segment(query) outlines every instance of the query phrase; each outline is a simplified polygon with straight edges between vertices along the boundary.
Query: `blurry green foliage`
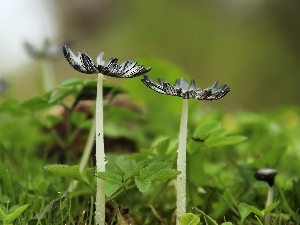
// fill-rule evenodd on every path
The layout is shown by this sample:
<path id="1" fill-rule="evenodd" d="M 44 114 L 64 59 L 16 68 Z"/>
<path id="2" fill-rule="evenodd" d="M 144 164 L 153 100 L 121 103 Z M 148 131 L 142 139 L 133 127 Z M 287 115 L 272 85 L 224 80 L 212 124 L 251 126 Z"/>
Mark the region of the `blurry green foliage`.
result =
<path id="1" fill-rule="evenodd" d="M 272 215 L 274 221 L 292 221 L 296 224 L 300 222 L 299 211 L 299 140 L 300 131 L 299 114 L 299 107 L 281 107 L 259 113 L 244 111 L 236 112 L 216 110 L 212 109 L 217 102 L 206 102 L 191 100 L 189 104 L 189 118 L 187 144 L 187 193 L 188 201 L 187 210 L 195 215 L 187 214 L 188 219 L 198 221 L 198 216 L 207 224 L 228 224 L 232 223 L 259 224 L 261 218 L 269 209 L 264 207 L 268 185 L 255 180 L 253 176 L 257 168 L 272 167 L 278 171 Z M 80 145 L 67 145 L 71 139 L 84 143 L 87 140 L 76 132 L 86 131 L 91 123 L 93 112 L 89 116 L 83 112 L 74 111 L 74 103 L 79 103 L 78 96 L 82 96 L 82 90 L 93 93 L 96 81 L 92 80 L 74 80 L 63 82 L 55 90 L 33 98 L 20 105 L 17 101 L 4 101 L 0 106 L 0 154 L 3 161 L 0 165 L 0 203 L 2 212 L 8 200 L 12 211 L 22 205 L 29 204 L 28 209 L 21 214 L 20 219 L 33 222 L 39 219 L 51 225 L 51 217 L 60 222 L 76 221 L 85 212 L 93 213 L 91 207 L 96 177 L 92 168 L 80 173 L 77 158 L 66 157 L 63 165 L 45 166 L 53 163 L 53 158 L 46 157 L 49 145 L 56 141 L 64 146 L 67 153 Z M 106 181 L 107 201 L 113 200 L 118 204 L 130 209 L 130 214 L 138 224 L 160 224 L 164 221 L 173 224 L 176 219 L 174 216 L 176 196 L 173 178 L 178 174 L 176 170 L 177 139 L 181 109 L 181 98 L 162 95 L 149 90 L 137 78 L 125 81 L 122 89 L 105 81 L 108 88 L 104 118 L 105 138 L 113 138 L 113 145 L 121 144 L 121 153 L 107 152 L 106 172 L 96 174 Z M 148 58 L 143 63 L 149 62 L 154 67 L 149 76 L 154 79 L 162 73 L 168 82 L 184 76 L 182 70 L 172 64 Z M 66 190 L 71 179 L 81 180 L 78 188 L 69 196 L 56 198 Z M 55 129 L 50 129 L 63 121 L 68 121 L 71 128 L 66 136 L 60 136 Z M 50 109 L 58 104 L 70 113 L 65 117 L 62 113 L 49 117 Z M 127 151 L 128 147 L 122 142 L 121 138 L 129 139 L 138 147 L 133 153 Z M 119 90 L 113 100 L 109 96 L 114 90 Z M 117 104 L 118 97 L 122 97 L 122 104 Z M 232 90 L 225 99 L 231 98 Z M 44 172 L 43 167 L 52 173 Z M 94 106 L 91 102 L 91 112 Z"/>

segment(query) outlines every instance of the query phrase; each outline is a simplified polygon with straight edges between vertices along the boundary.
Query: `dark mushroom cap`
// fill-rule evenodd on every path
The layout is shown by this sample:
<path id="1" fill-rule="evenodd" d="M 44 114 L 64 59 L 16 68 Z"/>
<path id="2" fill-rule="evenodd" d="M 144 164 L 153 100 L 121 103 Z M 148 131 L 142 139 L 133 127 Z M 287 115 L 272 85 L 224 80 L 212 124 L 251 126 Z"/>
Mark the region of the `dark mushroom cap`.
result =
<path id="1" fill-rule="evenodd" d="M 267 182 L 270 186 L 271 188 L 274 184 L 275 176 L 277 175 L 277 171 L 273 169 L 265 168 L 263 169 L 257 170 L 254 176 L 257 180 Z"/>

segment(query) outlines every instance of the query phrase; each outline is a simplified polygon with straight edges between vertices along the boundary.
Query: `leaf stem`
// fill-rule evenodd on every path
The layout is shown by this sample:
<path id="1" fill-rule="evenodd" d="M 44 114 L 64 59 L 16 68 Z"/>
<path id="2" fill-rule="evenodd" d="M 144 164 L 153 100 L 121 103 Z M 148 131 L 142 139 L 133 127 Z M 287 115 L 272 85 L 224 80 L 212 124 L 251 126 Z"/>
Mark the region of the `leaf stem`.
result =
<path id="1" fill-rule="evenodd" d="M 186 152 L 187 132 L 188 110 L 188 99 L 183 99 L 181 120 L 180 125 L 179 139 L 178 146 L 177 170 L 181 172 L 177 177 L 177 204 L 176 202 L 177 210 L 177 220 L 176 224 L 179 225 L 179 220 L 178 218 L 182 215 L 186 213 Z"/>
<path id="2" fill-rule="evenodd" d="M 96 108 L 96 115 L 95 113 L 96 121 L 96 162 L 97 172 L 105 172 L 105 161 L 104 144 L 103 121 L 103 79 L 104 75 L 100 73 L 98 75 L 97 91 Z M 104 225 L 105 223 L 105 202 L 104 185 L 104 181 L 98 178 L 97 181 L 97 185 L 96 200 L 95 202 L 96 206 L 95 217 L 96 225 Z"/>

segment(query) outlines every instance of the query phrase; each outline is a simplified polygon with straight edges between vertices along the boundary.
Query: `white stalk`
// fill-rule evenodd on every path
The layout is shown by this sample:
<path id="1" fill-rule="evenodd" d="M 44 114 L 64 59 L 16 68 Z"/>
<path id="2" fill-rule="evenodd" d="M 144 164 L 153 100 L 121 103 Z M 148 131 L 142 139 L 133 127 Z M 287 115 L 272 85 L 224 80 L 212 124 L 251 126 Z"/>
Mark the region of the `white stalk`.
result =
<path id="1" fill-rule="evenodd" d="M 96 162 L 97 172 L 105 172 L 105 162 L 104 143 L 103 120 L 103 77 L 105 76 L 99 73 L 98 76 L 97 90 L 96 107 L 96 115 L 95 113 L 96 119 Z M 104 225 L 105 223 L 105 202 L 104 185 L 104 181 L 98 178 L 97 181 L 96 202 L 96 206 L 95 217 L 96 225 Z"/>
<path id="2" fill-rule="evenodd" d="M 184 214 L 186 213 L 186 152 L 187 132 L 188 110 L 188 99 L 183 99 L 182 112 L 180 126 L 179 139 L 178 148 L 177 169 L 177 170 L 181 172 L 182 173 L 177 176 L 177 205 L 176 203 L 177 209 L 177 220 L 176 224 L 179 225 L 179 221 L 178 218 Z"/>
<path id="3" fill-rule="evenodd" d="M 265 209 L 266 208 L 273 203 L 274 189 L 274 185 L 272 187 L 270 186 L 268 191 L 267 202 L 266 200 L 266 205 Z M 265 216 L 265 225 L 270 225 L 271 223 L 271 212 L 269 213 Z"/>
<path id="4" fill-rule="evenodd" d="M 79 169 L 81 173 L 83 171 L 87 164 L 92 150 L 94 141 L 95 139 L 96 126 L 95 122 L 96 118 L 94 115 L 94 118 L 92 122 L 92 126 L 91 126 L 86 144 L 84 150 L 81 160 Z M 71 192 L 75 190 L 78 184 L 78 182 L 77 180 L 73 180 L 69 186 L 68 191 L 69 192 Z"/>
<path id="5" fill-rule="evenodd" d="M 43 91 L 47 92 L 48 91 L 52 90 L 55 86 L 56 85 L 56 81 L 52 66 L 48 59 L 41 58 L 40 62 L 42 70 L 43 82 Z"/>

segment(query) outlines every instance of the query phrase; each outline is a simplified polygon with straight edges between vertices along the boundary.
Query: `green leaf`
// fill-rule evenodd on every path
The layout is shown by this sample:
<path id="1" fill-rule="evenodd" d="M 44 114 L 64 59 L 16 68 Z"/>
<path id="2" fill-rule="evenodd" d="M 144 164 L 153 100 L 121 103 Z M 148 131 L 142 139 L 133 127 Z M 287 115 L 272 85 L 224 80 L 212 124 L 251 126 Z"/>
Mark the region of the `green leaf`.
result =
<path id="1" fill-rule="evenodd" d="M 230 190 L 231 189 L 226 189 L 222 195 L 219 195 L 219 198 L 223 200 L 233 212 L 237 215 L 239 214 L 236 209 L 237 207 L 237 205 L 236 201 L 233 196 Z"/>
<path id="2" fill-rule="evenodd" d="M 45 127 L 50 129 L 51 128 L 52 128 L 64 119 L 60 116 L 51 115 L 47 115 L 45 120 L 43 121 L 42 122 Z"/>
<path id="3" fill-rule="evenodd" d="M 230 222 L 225 222 L 220 225 L 232 225 L 232 223 Z"/>
<path id="4" fill-rule="evenodd" d="M 165 159 L 169 158 L 169 155 L 165 155 L 163 156 L 159 156 L 149 159 L 143 160 L 137 163 L 133 172 L 132 175 L 138 175 L 140 174 L 140 170 L 146 167 L 146 166 L 151 164 L 152 163 L 167 160 Z M 144 155 L 142 154 L 144 153 L 137 153 L 132 155 L 132 159 L 140 158 L 140 156 L 141 154 Z"/>
<path id="5" fill-rule="evenodd" d="M 17 217 L 18 217 L 28 208 L 29 204 L 28 204 L 21 206 L 5 217 L 5 223 L 8 224 L 12 223 Z"/>
<path id="6" fill-rule="evenodd" d="M 79 165 L 70 166 L 66 165 L 57 164 L 55 165 L 50 165 L 44 166 L 44 169 L 51 173 L 61 177 L 64 177 L 81 181 L 83 181 L 82 176 L 82 175 L 79 169 Z"/>
<path id="7" fill-rule="evenodd" d="M 87 114 L 82 112 L 73 112 L 71 118 L 72 123 L 78 127 L 81 128 L 83 128 L 83 126 L 87 121 Z"/>
<path id="8" fill-rule="evenodd" d="M 135 179 L 135 183 L 140 192 L 146 192 L 149 188 L 152 182 L 151 183 L 151 179 L 140 180 L 137 176 Z"/>
<path id="9" fill-rule="evenodd" d="M 191 213 L 185 213 L 185 214 L 179 217 L 179 224 L 182 225 L 198 225 L 200 222 L 200 218 L 198 216 Z"/>
<path id="10" fill-rule="evenodd" d="M 194 208 L 194 209 L 202 214 L 205 218 L 207 220 L 214 225 L 218 225 L 216 221 L 209 216 L 199 209 L 198 208 Z"/>
<path id="11" fill-rule="evenodd" d="M 169 147 L 170 143 L 170 139 L 167 139 L 160 141 L 157 145 L 152 148 L 155 149 L 157 151 L 158 155 L 163 155 L 167 154 Z"/>
<path id="12" fill-rule="evenodd" d="M 122 176 L 119 175 L 114 173 L 106 172 L 97 172 L 97 177 L 105 181 L 104 186 L 104 191 L 106 196 L 109 197 L 113 195 L 123 184 L 123 180 Z"/>
<path id="13" fill-rule="evenodd" d="M 227 145 L 234 145 L 239 143 L 248 138 L 244 136 L 232 136 L 226 137 L 218 136 L 220 137 L 209 138 L 205 141 L 205 145 L 208 147 L 224 146 Z"/>
<path id="14" fill-rule="evenodd" d="M 228 131 L 226 131 L 228 130 L 224 128 L 220 128 L 215 130 L 210 134 L 210 135 L 208 139 L 216 137 L 222 137 L 226 135 Z"/>
<path id="15" fill-rule="evenodd" d="M 49 104 L 57 104 L 61 102 L 68 96 L 74 92 L 74 90 L 70 88 L 66 89 L 58 90 L 52 93 L 48 101 Z"/>
<path id="16" fill-rule="evenodd" d="M 159 163 L 152 163 L 141 170 L 140 174 L 140 178 L 141 180 L 150 179 L 152 180 L 155 176 L 158 173 L 162 170 L 172 167 L 171 166 L 169 163 L 161 162 L 157 162 Z"/>
<path id="17" fill-rule="evenodd" d="M 122 179 L 122 177 L 120 175 L 108 172 L 97 172 L 97 177 L 101 179 L 110 183 L 115 184 L 121 185 L 123 184 Z"/>
<path id="18" fill-rule="evenodd" d="M 266 209 L 262 210 L 262 214 L 263 212 L 265 216 L 267 214 L 269 213 L 277 207 L 280 203 L 279 201 L 277 202 L 276 202 L 268 206 Z"/>
<path id="19" fill-rule="evenodd" d="M 122 185 L 114 183 L 106 182 L 104 184 L 104 192 L 107 197 L 111 197 L 121 186 Z"/>
<path id="20" fill-rule="evenodd" d="M 95 169 L 93 168 L 86 168 L 83 173 L 82 176 L 84 181 L 86 181 L 86 183 L 91 184 L 95 178 L 94 173 L 95 173 Z"/>
<path id="21" fill-rule="evenodd" d="M 168 168 L 167 169 L 163 169 L 151 177 L 151 181 L 153 182 L 160 181 L 164 181 L 175 178 L 182 172 L 180 172 L 174 169 Z"/>
<path id="22" fill-rule="evenodd" d="M 283 146 L 276 149 L 270 151 L 263 155 L 248 166 L 251 166 L 255 168 L 265 168 L 267 167 L 272 168 L 276 167 L 277 164 L 281 158 L 284 153 L 286 152 L 287 148 L 286 146 Z"/>
<path id="23" fill-rule="evenodd" d="M 251 212 L 248 208 L 243 205 L 246 203 L 240 203 L 238 206 L 238 210 L 241 218 L 242 224 L 246 218 L 251 214 Z"/>
<path id="24" fill-rule="evenodd" d="M 260 211 L 260 210 L 253 206 L 245 203 L 241 203 L 238 205 L 238 209 L 243 219 L 244 217 L 244 220 L 251 212 L 261 217 L 265 216 L 264 215 L 263 212 Z M 248 212 L 248 215 L 247 214 Z"/>
<path id="25" fill-rule="evenodd" d="M 47 92 L 43 94 L 44 95 L 34 97 L 22 103 L 21 106 L 30 110 L 31 111 L 35 111 L 45 109 L 50 107 L 51 105 L 48 101 L 50 97 L 51 93 L 52 92 Z"/>
<path id="26" fill-rule="evenodd" d="M 199 125 L 196 129 L 193 135 L 193 138 L 195 139 L 204 140 L 202 141 L 206 140 L 213 131 L 221 127 L 220 122 L 216 121 L 210 121 Z"/>
<path id="27" fill-rule="evenodd" d="M 121 155 L 122 156 L 118 156 L 118 157 L 115 161 L 115 163 L 120 170 L 125 174 L 125 178 L 127 178 L 131 174 L 134 169 L 135 164 L 134 161 L 135 160 L 129 160 L 127 156 Z"/>

